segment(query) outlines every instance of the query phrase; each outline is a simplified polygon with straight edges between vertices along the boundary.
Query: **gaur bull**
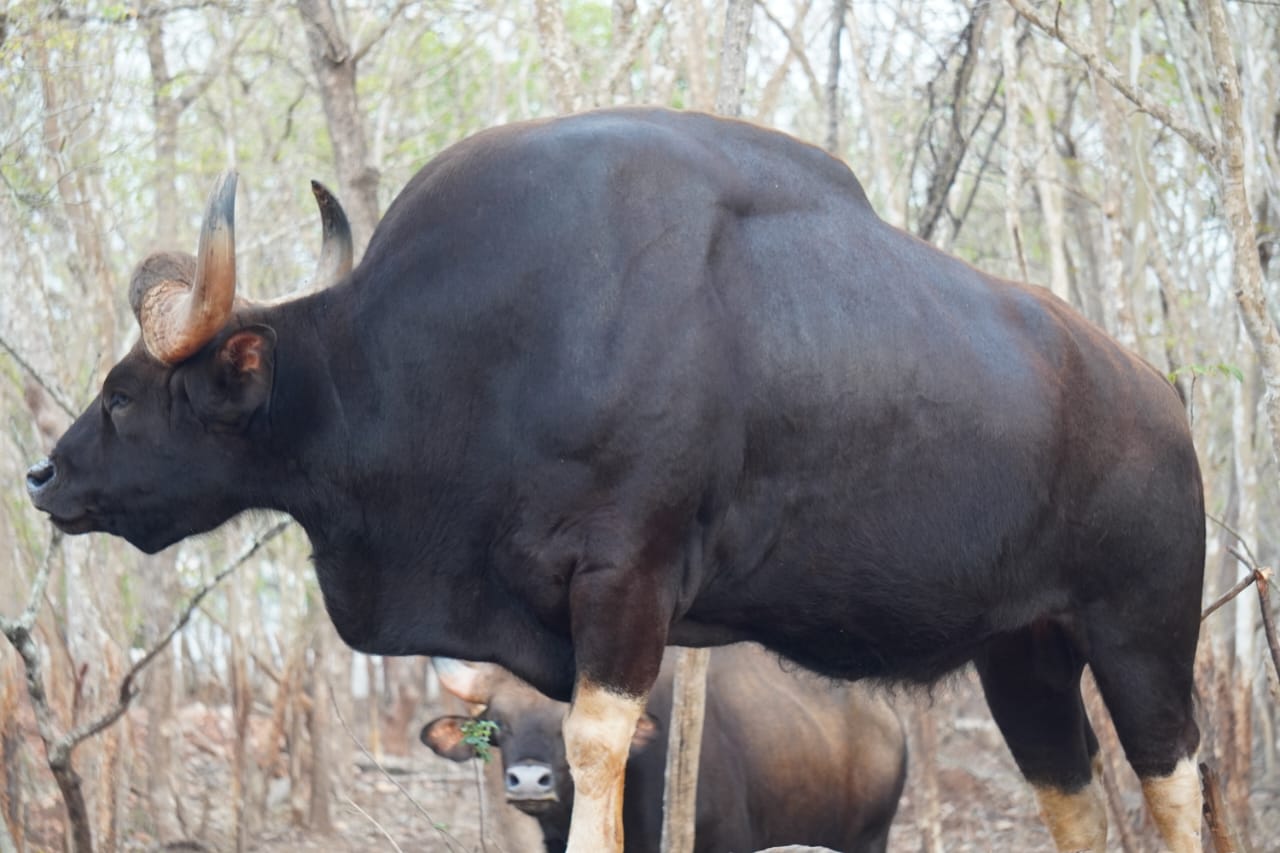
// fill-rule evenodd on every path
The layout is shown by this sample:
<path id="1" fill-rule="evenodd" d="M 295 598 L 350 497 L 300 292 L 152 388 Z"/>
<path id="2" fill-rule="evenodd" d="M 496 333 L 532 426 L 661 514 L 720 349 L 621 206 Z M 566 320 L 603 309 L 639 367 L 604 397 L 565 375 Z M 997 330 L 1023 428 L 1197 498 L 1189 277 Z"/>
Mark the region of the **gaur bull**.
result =
<path id="1" fill-rule="evenodd" d="M 256 507 L 287 512 L 307 531 L 328 613 L 347 644 L 376 655 L 428 654 L 499 663 L 550 696 L 572 701 L 563 736 L 576 790 L 569 851 L 621 850 L 624 763 L 667 645 L 707 646 L 750 640 L 828 678 L 928 683 L 972 660 L 994 716 L 1060 850 L 1103 850 L 1107 823 L 1094 759 L 1099 747 L 1080 700 L 1079 677 L 1088 663 L 1164 840 L 1177 853 L 1198 850 L 1201 819 L 1192 692 L 1204 555 L 1203 490 L 1186 414 L 1168 380 L 1045 290 L 991 277 L 878 219 L 851 171 L 819 149 L 749 123 L 657 109 L 617 109 L 498 127 L 451 146 L 425 166 L 391 204 L 355 268 L 339 206 L 321 193 L 327 235 L 320 290 L 268 305 L 235 298 L 232 174 L 213 190 L 197 254 L 158 253 L 140 263 L 129 287 L 142 339 L 107 375 L 99 395 L 26 479 L 33 501 L 65 532 L 109 531 L 150 553 Z"/>

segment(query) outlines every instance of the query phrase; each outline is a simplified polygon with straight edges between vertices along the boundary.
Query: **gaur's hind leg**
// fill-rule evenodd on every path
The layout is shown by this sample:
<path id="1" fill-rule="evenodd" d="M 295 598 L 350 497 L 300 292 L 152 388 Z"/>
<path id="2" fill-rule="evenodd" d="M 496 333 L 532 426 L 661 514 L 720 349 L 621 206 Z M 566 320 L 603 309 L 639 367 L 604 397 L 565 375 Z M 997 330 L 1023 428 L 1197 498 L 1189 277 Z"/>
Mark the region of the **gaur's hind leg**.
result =
<path id="1" fill-rule="evenodd" d="M 1193 666 L 1199 620 L 1197 596 L 1179 617 L 1144 613 L 1141 602 L 1120 608 L 1096 608 L 1088 614 L 1089 663 L 1128 760 L 1141 781 L 1145 799 L 1163 839 L 1173 853 L 1198 853 L 1201 849 L 1202 797 L 1196 757 L 1200 734 L 1193 715 Z"/>
<path id="2" fill-rule="evenodd" d="M 1079 687 L 1083 658 L 1062 627 L 1044 620 L 1029 627 L 994 638 L 975 659 L 989 707 L 1021 772 L 1034 789 L 1041 815 L 1059 851 L 1105 853 L 1107 828 L 1106 806 L 1099 773 L 1093 768 L 1099 745 L 1085 713 Z"/>

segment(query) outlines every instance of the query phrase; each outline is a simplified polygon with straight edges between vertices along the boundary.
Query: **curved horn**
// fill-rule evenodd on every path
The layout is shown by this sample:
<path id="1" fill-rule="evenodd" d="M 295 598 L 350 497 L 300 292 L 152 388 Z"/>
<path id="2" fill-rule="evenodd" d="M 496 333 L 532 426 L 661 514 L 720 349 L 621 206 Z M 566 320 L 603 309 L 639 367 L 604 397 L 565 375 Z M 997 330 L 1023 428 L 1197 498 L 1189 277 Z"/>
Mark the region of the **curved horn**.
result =
<path id="1" fill-rule="evenodd" d="M 312 179 L 311 185 L 322 219 L 323 236 L 321 252 L 312 287 L 323 288 L 337 281 L 351 271 L 353 264 L 353 244 L 349 221 L 336 197 L 321 183 Z"/>
<path id="2" fill-rule="evenodd" d="M 141 328 L 144 345 L 154 357 L 167 364 L 175 364 L 193 355 L 223 327 L 231 314 L 235 292 L 234 206 L 237 176 L 235 171 L 226 171 L 218 178 L 211 192 L 200 238 L 193 277 L 172 277 L 150 265 L 151 258 L 140 266 L 131 285 L 130 301 Z"/>
<path id="3" fill-rule="evenodd" d="M 488 704 L 492 691 L 492 671 L 483 665 L 474 664 L 452 658 L 434 657 L 432 660 L 441 684 L 448 691 L 466 702 L 481 705 Z"/>

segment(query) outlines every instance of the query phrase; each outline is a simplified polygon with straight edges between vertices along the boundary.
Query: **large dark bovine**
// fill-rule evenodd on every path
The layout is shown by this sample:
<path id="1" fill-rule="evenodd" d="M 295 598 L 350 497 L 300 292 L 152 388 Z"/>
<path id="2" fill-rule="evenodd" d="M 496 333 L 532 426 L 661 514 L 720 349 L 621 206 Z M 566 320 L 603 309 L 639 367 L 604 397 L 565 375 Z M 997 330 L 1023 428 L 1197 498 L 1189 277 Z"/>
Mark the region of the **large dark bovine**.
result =
<path id="1" fill-rule="evenodd" d="M 1166 843 L 1177 853 L 1199 849 L 1200 812 L 1192 699 L 1204 546 L 1202 483 L 1183 407 L 1167 379 L 1042 289 L 992 278 L 879 220 L 849 169 L 820 150 L 773 131 L 699 114 L 635 109 L 603 111 L 488 130 L 446 150 L 420 171 L 391 205 L 358 265 L 347 274 L 344 253 L 326 251 L 335 284 L 278 305 L 240 303 L 209 320 L 235 279 L 231 231 L 234 179 L 215 189 L 198 256 L 158 255 L 139 267 L 132 289 L 144 340 L 109 373 L 100 395 L 27 479 L 34 501 L 65 531 L 110 531 L 151 552 L 257 506 L 289 512 L 308 533 L 327 608 L 339 632 L 354 648 L 381 654 L 431 654 L 499 663 L 550 695 L 574 701 L 564 731 L 576 788 L 571 851 L 620 850 L 622 776 L 629 742 L 668 643 L 697 646 L 752 640 L 828 677 L 927 682 L 973 660 L 997 722 L 1060 848 L 1103 850 L 1107 826 L 1092 761 L 1098 748 L 1080 699 L 1079 674 L 1089 664 Z M 322 204 L 332 234 L 341 209 Z"/>
<path id="2" fill-rule="evenodd" d="M 906 759 L 905 737 L 898 718 L 883 698 L 858 687 L 782 670 L 771 656 L 746 643 L 712 650 L 707 673 L 706 714 L 697 789 L 696 853 L 751 851 L 782 844 L 816 844 L 849 853 L 883 853 L 905 779 Z M 465 700 L 481 706 L 477 716 L 498 723 L 497 745 L 504 769 L 508 803 L 538 818 L 548 853 L 563 853 L 567 841 L 573 792 L 560 729 L 568 706 L 547 698 L 500 669 L 450 663 L 450 675 L 442 668 L 441 681 Z M 657 853 L 660 847 L 667 732 L 671 706 L 675 655 L 669 653 L 648 700 L 645 724 L 632 740 L 622 806 L 627 851 Z M 448 716 L 431 721 L 422 731 L 422 740 L 439 754 L 459 762 L 475 756 L 460 732 L 464 717 Z"/>

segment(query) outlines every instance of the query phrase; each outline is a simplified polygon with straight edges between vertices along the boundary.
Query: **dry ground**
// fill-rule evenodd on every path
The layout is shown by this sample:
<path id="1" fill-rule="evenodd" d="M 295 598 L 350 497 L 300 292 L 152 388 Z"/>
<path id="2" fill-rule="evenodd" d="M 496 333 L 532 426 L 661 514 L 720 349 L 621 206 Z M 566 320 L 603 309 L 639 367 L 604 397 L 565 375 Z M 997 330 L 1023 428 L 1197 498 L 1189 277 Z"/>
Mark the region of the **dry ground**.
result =
<path id="1" fill-rule="evenodd" d="M 540 850 L 533 822 L 500 804 L 485 807 L 478 763 L 460 765 L 440 759 L 415 743 L 409 758 L 387 758 L 390 776 L 364 762 L 353 770 L 334 806 L 334 833 L 322 834 L 294 827 L 293 813 L 306 805 L 292 800 L 282 781 L 269 788 L 261 826 L 248 837 L 247 850 L 271 853 L 294 851 L 345 851 L 370 853 L 395 850 L 462 853 Z M 939 791 L 938 815 L 944 849 L 953 853 L 1050 850 L 1049 838 L 1036 817 L 1034 798 L 1016 771 L 981 698 L 975 677 L 968 673 L 939 688 L 932 698 L 907 692 L 894 698 L 912 732 L 912 756 L 907 786 L 890 839 L 891 853 L 915 853 L 924 849 L 925 770 L 914 724 L 915 708 L 930 703 L 936 711 L 938 747 L 934 755 Z M 215 709 L 184 710 L 184 778 L 179 781 L 194 844 L 162 847 L 142 827 L 125 825 L 124 851 L 187 850 L 234 851 L 228 766 L 218 746 L 229 741 L 229 716 Z M 1280 791 L 1255 783 L 1252 807 L 1263 831 L 1257 850 L 1280 849 L 1264 839 L 1280 839 Z M 51 793 L 32 810 L 37 831 L 28 840 L 30 850 L 54 850 L 56 803 Z M 1136 796 L 1128 796 L 1125 805 L 1135 813 L 1142 808 Z M 134 803 L 127 814 L 142 822 L 142 810 Z M 1121 850 L 1116 831 L 1112 830 L 1111 850 Z M 431 715 L 425 708 L 412 730 Z"/>

